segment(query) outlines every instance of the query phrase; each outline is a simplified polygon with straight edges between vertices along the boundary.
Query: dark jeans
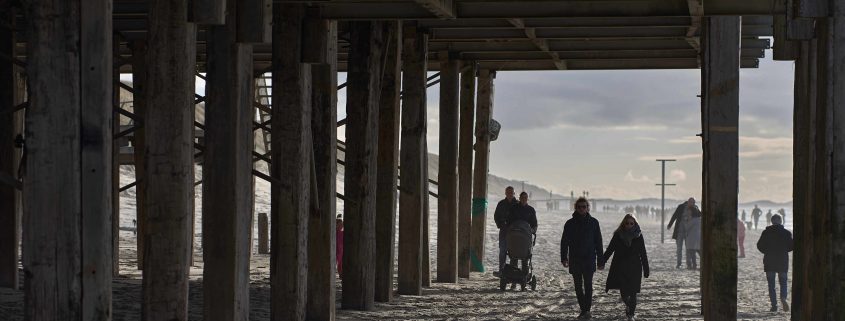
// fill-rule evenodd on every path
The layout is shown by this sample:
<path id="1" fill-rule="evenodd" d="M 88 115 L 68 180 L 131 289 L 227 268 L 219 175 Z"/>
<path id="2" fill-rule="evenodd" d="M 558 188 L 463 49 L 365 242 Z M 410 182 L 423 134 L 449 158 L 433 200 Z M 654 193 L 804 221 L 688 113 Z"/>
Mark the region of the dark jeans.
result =
<path id="1" fill-rule="evenodd" d="M 631 316 L 635 315 L 635 313 L 637 302 L 637 293 L 635 292 L 621 291 L 621 296 L 622 300 L 626 305 L 626 315 Z"/>
<path id="2" fill-rule="evenodd" d="M 499 242 L 498 240 L 499 248 L 499 271 L 502 271 L 506 262 L 507 254 L 506 228 L 502 228 L 499 232 Z"/>
<path id="3" fill-rule="evenodd" d="M 787 283 L 787 272 L 766 272 L 770 300 L 773 307 L 777 307 L 777 300 L 775 286 L 775 276 L 777 275 L 780 286 L 781 301 L 786 301 L 788 292 Z"/>
<path id="4" fill-rule="evenodd" d="M 573 274 L 575 288 L 578 301 L 581 312 L 591 311 L 593 286 L 592 281 L 594 272 L 579 272 Z"/>

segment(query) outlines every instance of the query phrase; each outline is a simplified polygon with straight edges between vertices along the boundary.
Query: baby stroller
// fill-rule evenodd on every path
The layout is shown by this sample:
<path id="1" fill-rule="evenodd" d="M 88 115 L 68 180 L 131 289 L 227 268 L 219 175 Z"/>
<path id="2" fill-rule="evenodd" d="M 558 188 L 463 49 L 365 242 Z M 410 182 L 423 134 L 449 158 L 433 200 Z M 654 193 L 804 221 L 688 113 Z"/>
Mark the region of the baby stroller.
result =
<path id="1" fill-rule="evenodd" d="M 510 259 L 510 263 L 505 265 L 500 276 L 500 290 L 504 291 L 509 283 L 512 285 L 519 284 L 523 292 L 528 284 L 533 292 L 536 288 L 536 278 L 533 274 L 532 252 L 536 237 L 529 223 L 519 220 L 510 224 L 506 237 L 507 245 L 507 255 Z M 521 267 L 516 265 L 518 259 L 521 261 Z"/>

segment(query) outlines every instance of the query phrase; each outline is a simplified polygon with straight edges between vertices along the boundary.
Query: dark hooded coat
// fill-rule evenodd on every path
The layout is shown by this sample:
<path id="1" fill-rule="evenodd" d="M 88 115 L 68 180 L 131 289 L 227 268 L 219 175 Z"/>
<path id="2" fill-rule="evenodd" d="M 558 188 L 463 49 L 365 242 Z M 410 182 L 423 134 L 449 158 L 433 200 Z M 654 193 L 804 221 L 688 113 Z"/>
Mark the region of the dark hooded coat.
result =
<path id="1" fill-rule="evenodd" d="M 588 213 L 584 217 L 580 217 L 577 213 L 573 213 L 571 218 L 565 223 L 561 240 L 561 261 L 568 260 L 570 273 L 574 274 L 588 272 L 595 272 L 596 268 L 597 257 L 601 256 L 602 246 L 602 237 L 598 220 L 594 218 Z"/>
<path id="2" fill-rule="evenodd" d="M 618 230 L 614 234 L 605 252 L 600 259 L 598 263 L 605 264 L 612 255 L 613 257 L 606 284 L 606 292 L 612 289 L 618 289 L 626 293 L 639 293 L 641 289 L 641 281 L 643 275 L 648 276 L 650 272 L 646 249 L 643 237 L 639 232 L 639 226 L 636 226 L 638 236 L 632 239 L 630 245 L 626 244 Z"/>
<path id="3" fill-rule="evenodd" d="M 763 262 L 765 272 L 788 272 L 789 262 L 788 252 L 793 251 L 793 242 L 792 233 L 779 224 L 775 224 L 767 227 L 762 233 L 757 244 L 758 250 L 764 254 Z"/>

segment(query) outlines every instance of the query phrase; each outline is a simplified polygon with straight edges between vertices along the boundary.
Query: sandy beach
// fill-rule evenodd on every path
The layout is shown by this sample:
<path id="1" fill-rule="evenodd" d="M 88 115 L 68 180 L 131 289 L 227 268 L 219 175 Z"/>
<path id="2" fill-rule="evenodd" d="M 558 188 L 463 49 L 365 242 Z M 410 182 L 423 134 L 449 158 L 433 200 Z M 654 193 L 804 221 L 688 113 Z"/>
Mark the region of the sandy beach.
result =
<path id="1" fill-rule="evenodd" d="M 571 278 L 559 263 L 559 241 L 563 223 L 572 214 L 560 211 L 538 211 L 539 228 L 534 263 L 538 283 L 536 291 L 498 291 L 498 278 L 491 275 L 496 265 L 498 235 L 491 218 L 488 218 L 485 264 L 488 269 L 485 273 L 472 273 L 471 279 L 455 284 L 435 283 L 420 296 L 397 296 L 392 303 L 377 303 L 374 311 L 360 311 L 338 310 L 338 320 L 573 320 L 577 315 L 578 309 Z M 649 253 L 652 272 L 650 278 L 644 280 L 637 313 L 640 320 L 700 320 L 699 271 L 675 270 L 675 244 L 670 240 L 661 245 L 659 224 L 648 218 L 640 218 L 641 224 Z M 745 245 L 747 258 L 739 259 L 738 307 L 740 320 L 788 320 L 790 313 L 783 312 L 771 313 L 769 309 L 765 275 L 762 271 L 762 254 L 755 249 L 761 230 L 747 232 Z M 141 305 L 141 273 L 136 268 L 135 253 L 135 235 L 130 231 L 122 231 L 121 236 L 121 276 L 115 279 L 113 285 L 113 320 L 139 320 Z M 250 320 L 270 320 L 269 255 L 254 254 L 251 261 Z M 624 320 L 624 308 L 617 291 L 603 292 L 608 269 L 595 273 L 593 315 L 595 320 Z M 201 245 L 197 244 L 194 266 L 191 271 L 190 300 L 190 320 L 201 320 L 202 300 L 202 270 Z M 0 289 L 0 320 L 22 320 L 23 292 L 19 290 Z M 599 213 L 595 215 L 601 222 L 605 246 L 622 217 L 622 213 Z M 124 203 L 124 220 L 130 223 L 134 204 Z M 431 229 L 432 258 L 435 258 L 436 226 Z M 436 210 L 432 210 L 431 222 L 436 222 Z M 341 291 L 338 287 L 338 306 Z M 432 263 L 432 276 L 436 267 Z"/>

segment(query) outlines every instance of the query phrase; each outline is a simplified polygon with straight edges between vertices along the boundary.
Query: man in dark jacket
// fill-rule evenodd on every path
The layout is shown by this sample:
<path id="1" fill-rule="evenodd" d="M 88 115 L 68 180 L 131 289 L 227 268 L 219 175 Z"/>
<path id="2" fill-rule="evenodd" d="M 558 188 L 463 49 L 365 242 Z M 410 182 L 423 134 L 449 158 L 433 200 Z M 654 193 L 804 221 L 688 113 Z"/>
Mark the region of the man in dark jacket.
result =
<path id="1" fill-rule="evenodd" d="M 788 252 L 793 251 L 793 241 L 791 232 L 785 229 L 782 224 L 782 219 L 780 215 L 772 215 L 772 225 L 767 227 L 762 233 L 757 245 L 758 250 L 764 254 L 763 261 L 768 283 L 768 287 L 771 305 L 771 311 L 774 312 L 778 310 L 775 287 L 775 278 L 776 274 L 780 285 L 781 302 L 784 311 L 789 311 L 789 306 L 787 302 L 787 275 L 789 263 Z"/>
<path id="2" fill-rule="evenodd" d="M 752 209 L 751 217 L 753 221 L 753 225 L 755 230 L 757 231 L 759 218 L 762 216 L 762 210 L 755 204 L 753 211 Z"/>
<path id="3" fill-rule="evenodd" d="M 505 264 L 507 248 L 506 235 L 509 217 L 513 208 L 518 202 L 514 196 L 514 188 L 511 186 L 507 186 L 505 190 L 506 198 L 498 202 L 494 214 L 494 219 L 498 229 L 499 229 L 499 267 L 498 271 L 494 272 L 494 276 L 498 277 L 500 274 Z"/>
<path id="4" fill-rule="evenodd" d="M 519 197 L 519 202 L 512 208 L 509 216 L 507 220 L 508 224 L 510 224 L 518 220 L 521 220 L 526 222 L 530 225 L 536 235 L 538 225 L 536 216 L 536 212 L 534 208 L 528 204 L 528 195 L 526 192 L 522 192 Z"/>
<path id="5" fill-rule="evenodd" d="M 565 223 L 561 240 L 561 262 L 563 266 L 568 268 L 573 277 L 580 309 L 579 319 L 591 319 L 592 291 L 592 279 L 597 266 L 597 258 L 602 255 L 603 245 L 599 222 L 589 214 L 589 203 L 586 198 L 581 197 L 575 203 L 575 211 L 570 219 Z M 605 265 L 601 264 L 597 269 L 603 269 Z"/>
<path id="6" fill-rule="evenodd" d="M 687 231 L 686 232 L 687 224 L 692 217 L 701 217 L 701 212 L 695 204 L 695 198 L 689 198 L 687 202 L 679 204 L 672 216 L 668 224 L 667 229 L 672 229 L 673 224 L 675 224 L 675 228 L 673 231 L 672 238 L 676 240 L 676 257 L 677 261 L 676 268 L 680 269 L 683 256 L 684 241 L 686 237 Z M 687 269 L 691 267 L 688 260 Z"/>

